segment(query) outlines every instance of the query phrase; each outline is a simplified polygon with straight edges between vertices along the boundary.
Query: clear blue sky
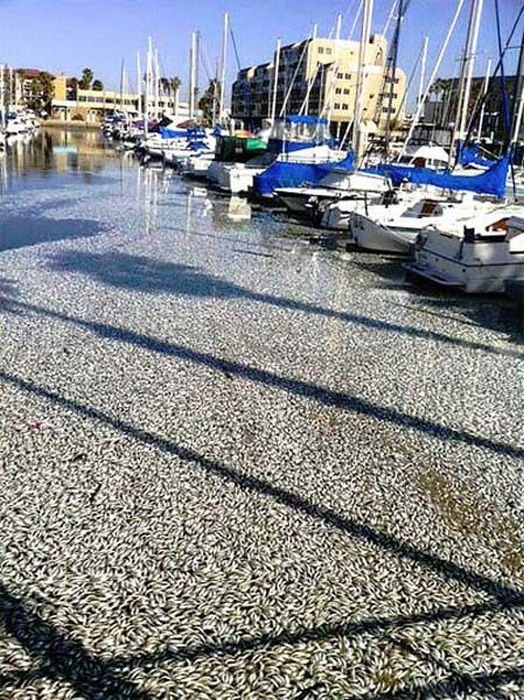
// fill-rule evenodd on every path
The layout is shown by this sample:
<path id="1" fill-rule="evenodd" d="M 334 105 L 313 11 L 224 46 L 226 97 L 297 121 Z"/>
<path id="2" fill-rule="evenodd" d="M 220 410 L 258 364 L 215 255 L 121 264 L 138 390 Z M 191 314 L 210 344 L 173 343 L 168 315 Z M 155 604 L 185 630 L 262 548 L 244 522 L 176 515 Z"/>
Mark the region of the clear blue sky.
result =
<path id="1" fill-rule="evenodd" d="M 125 59 L 131 78 L 132 88 L 136 83 L 136 50 L 145 51 L 148 34 L 152 35 L 160 53 L 162 72 L 167 75 L 180 75 L 187 90 L 188 56 L 191 30 L 200 30 L 205 54 L 213 72 L 220 52 L 220 40 L 223 11 L 229 10 L 242 66 L 271 59 L 277 35 L 285 42 L 300 40 L 308 35 L 313 22 L 318 22 L 320 34 L 329 35 L 339 11 L 344 13 L 344 33 L 348 35 L 359 0 L 196 0 L 17 0 L 0 0 L 0 61 L 19 67 L 45 68 L 52 72 L 64 72 L 69 75 L 79 75 L 83 67 L 90 66 L 109 88 L 118 85 L 121 60 Z M 445 34 L 457 0 L 412 0 L 401 39 L 400 66 L 409 74 L 418 54 L 424 33 L 430 36 L 430 65 Z M 487 55 L 497 56 L 493 6 L 495 0 L 485 0 L 477 73 L 484 74 Z M 453 75 L 463 39 L 467 13 L 464 11 L 440 75 Z M 503 15 L 503 28 L 506 35 L 523 0 L 499 0 Z M 390 8 L 391 0 L 375 0 L 373 31 L 381 31 Z M 229 81 L 233 78 L 237 69 L 234 53 L 230 45 L 228 68 Z M 514 69 L 516 54 L 513 50 L 507 68 Z M 201 69 L 200 85 L 207 83 L 206 71 Z"/>

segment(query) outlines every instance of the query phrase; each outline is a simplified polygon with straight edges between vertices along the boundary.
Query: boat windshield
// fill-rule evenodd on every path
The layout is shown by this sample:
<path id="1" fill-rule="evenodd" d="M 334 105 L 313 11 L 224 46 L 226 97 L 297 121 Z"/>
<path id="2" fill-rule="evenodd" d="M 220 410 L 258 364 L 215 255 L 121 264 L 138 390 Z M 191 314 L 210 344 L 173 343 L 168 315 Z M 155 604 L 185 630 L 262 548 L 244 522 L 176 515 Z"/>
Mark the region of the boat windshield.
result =
<path id="1" fill-rule="evenodd" d="M 302 121 L 298 122 L 284 119 L 278 119 L 274 125 L 271 134 L 271 139 L 283 141 L 306 142 L 322 142 L 326 141 L 328 137 L 327 124 L 314 120 Z"/>

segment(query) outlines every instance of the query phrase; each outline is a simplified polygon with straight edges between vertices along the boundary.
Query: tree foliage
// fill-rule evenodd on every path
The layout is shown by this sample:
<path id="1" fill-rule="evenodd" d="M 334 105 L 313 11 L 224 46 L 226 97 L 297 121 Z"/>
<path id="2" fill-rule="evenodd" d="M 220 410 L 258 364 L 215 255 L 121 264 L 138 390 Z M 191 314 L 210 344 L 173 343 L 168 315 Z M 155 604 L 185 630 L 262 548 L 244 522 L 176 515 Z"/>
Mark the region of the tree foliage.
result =
<path id="1" fill-rule="evenodd" d="M 104 86 L 101 80 L 97 79 L 95 79 L 92 84 L 92 89 L 96 91 L 102 91 L 104 90 Z"/>
<path id="2" fill-rule="evenodd" d="M 182 80 L 177 76 L 173 76 L 170 80 L 170 87 L 173 92 L 173 94 L 175 94 L 179 91 L 182 84 Z"/>
<path id="3" fill-rule="evenodd" d="M 52 75 L 46 72 L 42 72 L 37 77 L 32 80 L 31 87 L 31 95 L 28 100 L 28 107 L 38 113 L 44 111 L 49 114 L 51 111 L 51 105 L 54 95 L 54 79 Z"/>
<path id="4" fill-rule="evenodd" d="M 208 87 L 198 102 L 198 107 L 202 112 L 203 125 L 208 126 L 212 126 L 214 115 L 219 113 L 220 109 L 220 103 L 219 105 L 221 91 L 220 88 L 220 82 L 215 79 L 210 79 Z"/>
<path id="5" fill-rule="evenodd" d="M 94 76 L 93 71 L 89 68 L 84 68 L 82 72 L 82 76 L 78 83 L 78 88 L 85 90 L 89 90 L 92 84 Z"/>

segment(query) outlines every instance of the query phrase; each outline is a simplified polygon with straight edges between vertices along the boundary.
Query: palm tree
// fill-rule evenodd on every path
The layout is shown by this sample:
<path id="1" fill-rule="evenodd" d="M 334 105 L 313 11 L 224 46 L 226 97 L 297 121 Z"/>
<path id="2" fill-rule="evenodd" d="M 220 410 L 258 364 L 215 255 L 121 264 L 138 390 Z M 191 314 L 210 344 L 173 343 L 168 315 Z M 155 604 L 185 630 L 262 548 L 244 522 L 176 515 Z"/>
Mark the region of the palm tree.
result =
<path id="1" fill-rule="evenodd" d="M 165 95 L 169 95 L 171 88 L 171 83 L 170 79 L 165 77 L 161 77 L 159 83 L 160 81 L 160 86 L 163 94 Z"/>
<path id="2" fill-rule="evenodd" d="M 78 84 L 79 88 L 86 90 L 90 89 L 94 76 L 93 71 L 89 68 L 84 68 L 82 72 L 82 76 Z"/>
<path id="3" fill-rule="evenodd" d="M 176 96 L 180 89 L 182 83 L 181 79 L 177 76 L 175 76 L 171 78 L 170 83 L 170 87 L 173 92 L 174 95 Z"/>

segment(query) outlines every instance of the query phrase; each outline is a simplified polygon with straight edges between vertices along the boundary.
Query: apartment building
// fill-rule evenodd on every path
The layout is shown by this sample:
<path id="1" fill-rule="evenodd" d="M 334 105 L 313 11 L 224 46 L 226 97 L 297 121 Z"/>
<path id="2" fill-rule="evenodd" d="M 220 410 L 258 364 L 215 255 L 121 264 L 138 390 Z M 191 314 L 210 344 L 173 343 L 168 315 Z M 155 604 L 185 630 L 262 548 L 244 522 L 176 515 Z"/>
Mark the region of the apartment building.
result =
<path id="1" fill-rule="evenodd" d="M 283 111 L 287 113 L 303 113 L 330 117 L 333 130 L 340 135 L 345 133 L 353 119 L 357 81 L 359 50 L 359 41 L 312 38 L 282 47 L 279 52 L 276 101 L 276 116 Z M 381 35 L 373 35 L 366 48 L 366 86 L 364 98 L 364 120 L 369 123 L 368 132 L 381 133 L 389 115 L 396 122 L 402 122 L 404 115 L 404 95 L 406 87 L 405 73 L 397 67 L 394 77 L 387 76 L 387 40 Z M 277 63 L 276 51 L 272 61 L 240 70 L 232 89 L 232 117 L 257 126 L 271 114 L 275 67 Z"/>

